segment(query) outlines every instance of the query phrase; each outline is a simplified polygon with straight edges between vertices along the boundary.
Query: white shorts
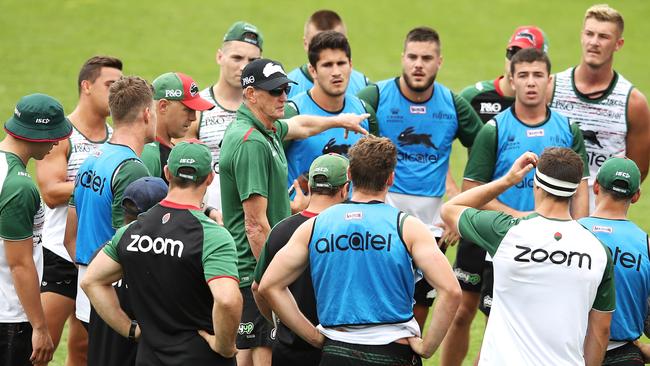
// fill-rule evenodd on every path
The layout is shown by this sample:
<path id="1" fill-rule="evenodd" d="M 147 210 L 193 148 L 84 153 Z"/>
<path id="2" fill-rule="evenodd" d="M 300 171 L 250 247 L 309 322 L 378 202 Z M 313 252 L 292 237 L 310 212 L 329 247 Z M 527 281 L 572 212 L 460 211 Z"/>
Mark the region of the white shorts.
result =
<path id="1" fill-rule="evenodd" d="M 443 232 L 442 228 L 434 225 L 441 223 L 440 211 L 442 204 L 442 197 L 429 197 L 409 195 L 391 192 L 388 192 L 386 199 L 386 203 L 406 213 L 414 216 L 421 220 L 431 231 L 435 237 L 441 237 Z"/>

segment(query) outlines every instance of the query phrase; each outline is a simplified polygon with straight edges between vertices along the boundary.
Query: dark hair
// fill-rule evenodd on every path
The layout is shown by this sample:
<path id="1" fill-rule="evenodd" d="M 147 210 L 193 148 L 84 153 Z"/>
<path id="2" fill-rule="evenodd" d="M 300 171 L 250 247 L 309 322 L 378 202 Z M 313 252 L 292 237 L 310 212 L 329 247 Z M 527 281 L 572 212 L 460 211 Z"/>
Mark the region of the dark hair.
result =
<path id="1" fill-rule="evenodd" d="M 313 24 L 315 28 L 319 31 L 325 31 L 334 29 L 337 26 L 342 24 L 343 22 L 340 16 L 336 12 L 329 10 L 324 9 L 315 12 L 310 16 L 305 25 L 305 30 L 309 24 Z"/>
<path id="2" fill-rule="evenodd" d="M 414 42 L 433 42 L 437 44 L 440 48 L 441 44 L 439 34 L 434 29 L 425 26 L 421 26 L 413 29 L 409 31 L 406 37 L 404 44 L 404 48 L 406 48 L 407 43 Z"/>
<path id="3" fill-rule="evenodd" d="M 539 61 L 545 63 L 548 74 L 550 75 L 551 68 L 551 64 L 550 60 L 546 54 L 542 50 L 535 48 L 527 48 L 516 52 L 511 60 L 510 67 L 510 73 L 514 76 L 515 65 L 523 63 L 531 63 Z"/>
<path id="4" fill-rule="evenodd" d="M 340 186 L 326 187 L 310 187 L 311 194 L 326 196 L 330 196 L 331 197 L 336 195 L 339 191 L 345 187 L 345 184 Z M 326 183 L 328 178 L 324 175 L 314 175 L 313 179 L 315 183 Z"/>
<path id="5" fill-rule="evenodd" d="M 567 182 L 579 184 L 583 177 L 583 160 L 576 152 L 571 149 L 563 147 L 550 147 L 545 149 L 539 159 L 537 166 L 537 170 L 550 177 Z M 550 195 L 559 201 L 567 201 L 572 197 L 562 197 Z"/>
<path id="6" fill-rule="evenodd" d="M 205 182 L 208 178 L 209 174 L 203 177 L 199 177 L 197 181 L 181 177 L 176 176 L 171 174 L 170 186 L 186 189 L 184 188 L 195 188 L 199 186 Z M 189 175 L 194 175 L 196 170 L 192 167 L 180 167 L 177 172 Z"/>
<path id="7" fill-rule="evenodd" d="M 350 171 L 351 179 L 355 189 L 366 190 L 374 192 L 381 191 L 386 188 L 386 183 L 389 177 L 394 170 L 397 162 L 397 149 L 390 139 L 383 137 L 378 137 L 371 135 L 362 138 L 358 141 L 349 149 L 348 153 L 350 164 Z"/>
<path id="8" fill-rule="evenodd" d="M 114 123 L 127 122 L 133 121 L 137 116 L 141 110 L 152 105 L 153 97 L 153 87 L 145 80 L 137 76 L 129 76 L 127 77 L 122 77 L 110 86 L 109 93 L 109 107 Z"/>
<path id="9" fill-rule="evenodd" d="M 321 52 L 326 49 L 340 50 L 344 51 L 349 61 L 351 58 L 351 49 L 346 36 L 339 32 L 333 31 L 324 31 L 313 37 L 309 44 L 308 55 L 309 62 L 315 69 L 320 57 Z"/>
<path id="10" fill-rule="evenodd" d="M 117 58 L 109 56 L 93 56 L 85 62 L 82 66 L 78 76 L 78 93 L 81 94 L 81 85 L 84 80 L 90 81 L 92 83 L 100 76 L 101 72 L 101 68 L 105 67 L 109 68 L 113 68 L 121 70 L 123 66 L 122 61 Z"/>

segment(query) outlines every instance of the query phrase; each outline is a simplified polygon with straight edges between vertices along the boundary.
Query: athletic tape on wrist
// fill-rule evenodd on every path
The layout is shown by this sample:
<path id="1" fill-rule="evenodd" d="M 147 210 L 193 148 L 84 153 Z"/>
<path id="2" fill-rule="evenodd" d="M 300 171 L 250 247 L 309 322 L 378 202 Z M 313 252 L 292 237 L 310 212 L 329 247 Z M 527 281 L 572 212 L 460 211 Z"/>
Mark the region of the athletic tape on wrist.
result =
<path id="1" fill-rule="evenodd" d="M 557 179 L 546 175 L 542 173 L 538 170 L 536 170 L 534 178 L 536 185 L 544 190 L 549 193 L 556 196 L 563 197 L 569 197 L 573 195 L 576 191 L 580 183 L 573 183 Z"/>

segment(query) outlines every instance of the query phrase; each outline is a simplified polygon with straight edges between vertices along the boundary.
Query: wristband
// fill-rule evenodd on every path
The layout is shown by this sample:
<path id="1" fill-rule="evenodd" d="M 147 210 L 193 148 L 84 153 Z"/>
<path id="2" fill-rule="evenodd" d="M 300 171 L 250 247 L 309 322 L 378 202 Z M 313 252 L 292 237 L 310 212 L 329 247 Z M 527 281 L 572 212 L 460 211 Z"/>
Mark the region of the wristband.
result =
<path id="1" fill-rule="evenodd" d="M 126 337 L 130 340 L 135 341 L 135 332 L 137 325 L 138 327 L 138 322 L 135 320 L 131 320 L 131 324 L 129 330 L 128 337 Z"/>
<path id="2" fill-rule="evenodd" d="M 204 209 L 204 214 L 209 217 L 212 210 L 217 210 L 217 209 L 211 206 L 206 206 L 205 211 Z"/>

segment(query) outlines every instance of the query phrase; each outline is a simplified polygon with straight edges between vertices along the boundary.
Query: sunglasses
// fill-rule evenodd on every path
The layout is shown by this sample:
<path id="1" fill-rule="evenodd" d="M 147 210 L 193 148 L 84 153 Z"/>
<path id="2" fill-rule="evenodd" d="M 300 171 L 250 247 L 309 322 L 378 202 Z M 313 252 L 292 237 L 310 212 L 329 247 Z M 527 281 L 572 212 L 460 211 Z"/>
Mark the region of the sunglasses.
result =
<path id="1" fill-rule="evenodd" d="M 506 58 L 509 60 L 511 60 L 514 55 L 519 51 L 522 49 L 519 47 L 511 47 L 506 50 Z"/>
<path id="2" fill-rule="evenodd" d="M 282 95 L 282 93 L 286 93 L 288 95 L 291 89 L 291 85 L 287 85 L 282 87 L 274 89 L 268 91 L 269 94 L 274 97 L 278 97 Z"/>

